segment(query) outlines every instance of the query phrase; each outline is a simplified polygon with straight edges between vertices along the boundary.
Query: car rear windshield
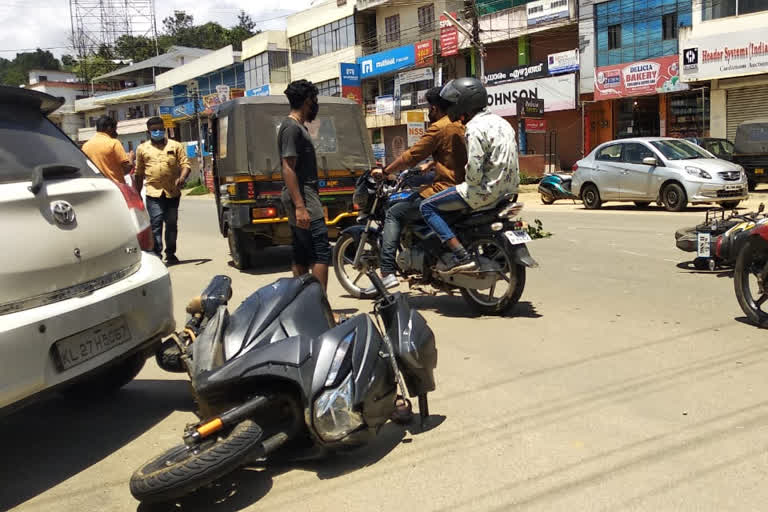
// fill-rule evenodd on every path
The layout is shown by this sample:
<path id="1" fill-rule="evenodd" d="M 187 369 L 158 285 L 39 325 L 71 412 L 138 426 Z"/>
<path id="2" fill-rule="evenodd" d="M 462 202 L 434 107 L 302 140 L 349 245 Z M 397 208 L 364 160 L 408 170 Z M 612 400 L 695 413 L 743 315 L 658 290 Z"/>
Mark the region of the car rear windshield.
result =
<path id="1" fill-rule="evenodd" d="M 685 140 L 660 140 L 658 141 L 652 141 L 651 144 L 664 155 L 664 157 L 670 160 L 683 160 L 688 159 L 713 158 L 697 146 Z"/>
<path id="2" fill-rule="evenodd" d="M 81 169 L 81 175 L 92 177 L 100 176 L 89 168 L 87 158 L 69 138 L 38 112 L 27 108 L 13 108 L 3 105 L 0 121 L 0 183 L 30 180 L 34 167 L 54 164 L 75 166 Z"/>

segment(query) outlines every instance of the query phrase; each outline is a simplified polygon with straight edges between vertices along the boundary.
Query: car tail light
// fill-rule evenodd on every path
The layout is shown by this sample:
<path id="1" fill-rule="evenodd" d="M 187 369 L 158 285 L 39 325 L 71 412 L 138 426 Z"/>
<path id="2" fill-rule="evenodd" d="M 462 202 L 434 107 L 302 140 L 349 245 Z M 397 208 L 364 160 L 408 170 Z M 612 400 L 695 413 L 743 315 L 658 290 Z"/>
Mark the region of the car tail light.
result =
<path id="1" fill-rule="evenodd" d="M 276 207 L 267 207 L 263 208 L 252 208 L 252 218 L 256 219 L 265 218 L 272 218 L 277 217 L 278 213 Z"/>
<path id="2" fill-rule="evenodd" d="M 118 183 L 118 187 L 122 193 L 132 217 L 136 231 L 137 240 L 141 249 L 145 251 L 151 251 L 154 245 L 151 227 L 150 219 L 140 195 L 135 189 L 126 184 Z"/>
<path id="3" fill-rule="evenodd" d="M 574 163 L 571 169 L 573 173 L 577 171 L 579 167 L 578 168 L 578 163 Z"/>

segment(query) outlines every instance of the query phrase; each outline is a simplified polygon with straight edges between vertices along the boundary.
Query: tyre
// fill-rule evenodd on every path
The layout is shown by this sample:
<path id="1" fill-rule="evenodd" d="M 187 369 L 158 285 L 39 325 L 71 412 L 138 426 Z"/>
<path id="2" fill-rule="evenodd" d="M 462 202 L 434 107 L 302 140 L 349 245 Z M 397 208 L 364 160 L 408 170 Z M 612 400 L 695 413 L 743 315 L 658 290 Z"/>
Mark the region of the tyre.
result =
<path id="1" fill-rule="evenodd" d="M 139 373 L 143 367 L 146 359 L 144 353 L 140 352 L 131 356 L 120 362 L 114 365 L 109 366 L 102 371 L 88 377 L 74 385 L 65 389 L 64 393 L 72 397 L 96 398 L 107 396 L 116 392 L 124 386 L 131 382 Z"/>
<path id="2" fill-rule="evenodd" d="M 735 209 L 739 205 L 741 201 L 739 200 L 735 200 L 737 201 L 725 201 L 720 203 L 720 207 L 726 209 Z"/>
<path id="3" fill-rule="evenodd" d="M 765 288 L 766 276 L 768 269 L 768 242 L 753 235 L 744 245 L 737 258 L 734 271 L 734 286 L 736 297 L 741 308 L 751 322 L 760 327 L 768 327 L 768 312 L 762 309 L 768 299 L 768 292 Z"/>
<path id="4" fill-rule="evenodd" d="M 599 192 L 597 188 L 594 184 L 587 184 L 583 189 L 581 195 L 582 200 L 584 204 L 587 209 L 597 209 L 601 207 L 602 201 Z"/>
<path id="5" fill-rule="evenodd" d="M 676 212 L 683 211 L 687 205 L 687 197 L 685 191 L 681 185 L 673 182 L 666 185 L 662 192 L 663 203 L 667 211 Z"/>
<path id="6" fill-rule="evenodd" d="M 554 197 L 545 195 L 546 194 L 540 194 L 542 203 L 546 205 L 550 205 L 554 203 L 555 201 Z"/>
<path id="7" fill-rule="evenodd" d="M 526 267 L 515 263 L 512 259 L 504 244 L 494 239 L 481 239 L 473 242 L 467 249 L 472 254 L 490 259 L 500 265 L 503 278 L 496 281 L 492 287 L 487 290 L 460 289 L 460 291 L 465 301 L 477 312 L 484 315 L 501 315 L 516 304 L 522 295 L 525 286 L 526 274 Z M 499 292 L 497 286 L 501 280 L 505 281 L 505 289 Z"/>
<path id="8" fill-rule="evenodd" d="M 366 240 L 364 249 L 360 259 L 360 265 L 357 269 L 353 264 L 359 243 L 358 238 L 349 233 L 342 233 L 337 240 L 333 250 L 333 267 L 337 279 L 345 290 L 352 296 L 356 298 L 369 299 L 377 296 L 376 292 L 370 293 L 364 291 L 372 285 L 366 274 L 368 270 L 379 268 L 379 248 L 375 240 Z"/>
<path id="9" fill-rule="evenodd" d="M 186 373 L 186 365 L 183 363 L 181 350 L 175 341 L 171 339 L 166 339 L 161 345 L 155 355 L 156 361 L 159 367 L 164 370 L 173 373 Z"/>
<path id="10" fill-rule="evenodd" d="M 241 230 L 230 227 L 228 230 L 228 242 L 233 264 L 238 270 L 245 270 L 251 266 L 251 261 L 250 246 L 247 233 L 242 232 Z"/>
<path id="11" fill-rule="evenodd" d="M 757 183 L 757 182 L 751 179 L 748 179 L 748 191 L 752 192 L 753 191 L 756 189 Z"/>
<path id="12" fill-rule="evenodd" d="M 146 503 L 164 502 L 183 496 L 224 476 L 244 464 L 250 457 L 264 455 L 255 452 L 263 450 L 261 445 L 262 429 L 252 420 L 244 420 L 238 424 L 227 434 L 204 441 L 194 449 L 183 444 L 169 450 L 148 462 L 134 473 L 130 480 L 130 491 L 137 500 Z"/>
<path id="13" fill-rule="evenodd" d="M 649 201 L 635 201 L 634 203 L 636 207 L 641 208 L 646 208 L 650 206 L 651 202 Z"/>

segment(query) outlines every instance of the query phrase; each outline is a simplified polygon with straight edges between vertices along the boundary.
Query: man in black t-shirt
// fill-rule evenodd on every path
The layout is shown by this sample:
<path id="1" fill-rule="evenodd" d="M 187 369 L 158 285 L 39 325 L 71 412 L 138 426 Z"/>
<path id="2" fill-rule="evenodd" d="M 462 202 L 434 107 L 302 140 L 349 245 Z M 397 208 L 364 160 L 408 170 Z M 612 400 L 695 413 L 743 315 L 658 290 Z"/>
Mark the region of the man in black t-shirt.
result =
<path id="1" fill-rule="evenodd" d="M 317 162 L 314 145 L 304 123 L 314 121 L 318 112 L 318 88 L 307 80 L 299 80 L 291 83 L 285 91 L 291 107 L 290 115 L 282 121 L 278 133 L 278 149 L 282 165 L 282 174 L 285 185 L 282 195 L 282 202 L 287 211 L 292 232 L 293 246 L 293 270 L 294 276 L 305 274 L 311 269 L 313 275 L 327 288 L 328 268 L 331 261 L 331 250 L 318 189 Z"/>

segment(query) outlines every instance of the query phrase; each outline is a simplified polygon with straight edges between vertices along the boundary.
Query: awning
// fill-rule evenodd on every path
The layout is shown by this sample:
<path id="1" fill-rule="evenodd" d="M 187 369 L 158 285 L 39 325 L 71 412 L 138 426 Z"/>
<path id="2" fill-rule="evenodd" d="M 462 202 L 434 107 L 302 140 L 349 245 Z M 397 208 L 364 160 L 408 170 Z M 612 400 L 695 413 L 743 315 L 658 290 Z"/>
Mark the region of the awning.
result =
<path id="1" fill-rule="evenodd" d="M 98 109 L 106 105 L 118 104 L 128 101 L 144 98 L 151 96 L 155 93 L 155 85 L 151 84 L 144 86 L 136 87 L 122 90 L 82 99 L 75 101 L 75 111 L 80 112 Z"/>

